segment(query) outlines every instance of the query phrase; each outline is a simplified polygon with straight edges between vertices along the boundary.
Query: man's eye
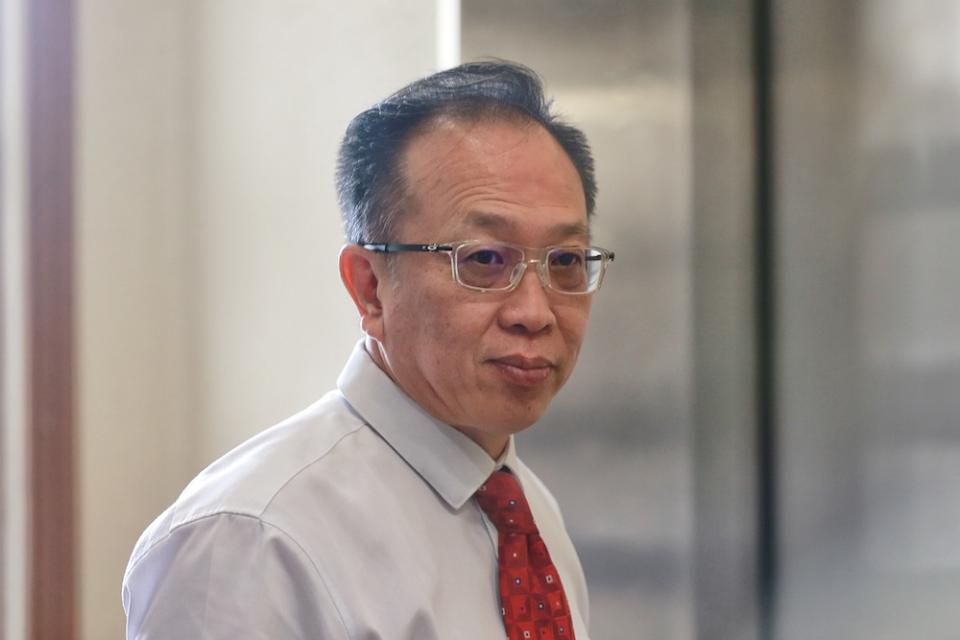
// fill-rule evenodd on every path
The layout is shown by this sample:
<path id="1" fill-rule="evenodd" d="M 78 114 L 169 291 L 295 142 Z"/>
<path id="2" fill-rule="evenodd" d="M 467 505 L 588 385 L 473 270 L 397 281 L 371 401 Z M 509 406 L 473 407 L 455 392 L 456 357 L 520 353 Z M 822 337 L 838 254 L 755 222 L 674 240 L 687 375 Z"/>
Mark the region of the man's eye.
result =
<path id="1" fill-rule="evenodd" d="M 571 267 L 580 265 L 582 262 L 582 258 L 581 254 L 574 252 L 563 252 L 554 254 L 551 260 L 551 265 L 561 267 Z"/>
<path id="2" fill-rule="evenodd" d="M 490 249 L 482 249 L 470 253 L 467 257 L 467 261 L 483 265 L 500 265 L 504 264 L 504 257 L 500 252 Z"/>

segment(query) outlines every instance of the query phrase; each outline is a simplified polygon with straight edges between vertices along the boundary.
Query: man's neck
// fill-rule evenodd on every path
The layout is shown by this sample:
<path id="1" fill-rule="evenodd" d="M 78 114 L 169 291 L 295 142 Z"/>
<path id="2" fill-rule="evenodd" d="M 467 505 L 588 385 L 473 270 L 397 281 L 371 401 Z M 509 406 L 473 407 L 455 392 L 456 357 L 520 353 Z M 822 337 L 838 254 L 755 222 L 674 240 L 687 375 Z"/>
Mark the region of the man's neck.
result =
<path id="1" fill-rule="evenodd" d="M 469 427 L 462 427 L 454 425 L 448 425 L 464 434 L 478 445 L 494 460 L 499 460 L 505 451 L 509 441 L 509 436 L 505 436 L 486 433 L 480 430 Z M 383 352 L 382 345 L 377 341 L 368 335 L 364 339 L 364 347 L 376 365 L 403 391 L 403 386 L 399 384 L 387 364 L 387 360 Z"/>

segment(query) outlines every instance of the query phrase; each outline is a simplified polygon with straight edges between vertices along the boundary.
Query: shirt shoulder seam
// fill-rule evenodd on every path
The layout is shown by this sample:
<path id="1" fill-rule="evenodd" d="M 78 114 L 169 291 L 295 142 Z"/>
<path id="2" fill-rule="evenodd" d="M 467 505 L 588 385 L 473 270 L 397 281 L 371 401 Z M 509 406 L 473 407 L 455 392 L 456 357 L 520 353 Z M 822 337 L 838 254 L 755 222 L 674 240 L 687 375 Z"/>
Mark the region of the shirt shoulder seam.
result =
<path id="1" fill-rule="evenodd" d="M 258 517 L 262 518 L 281 492 L 302 473 L 325 458 L 342 442 L 347 438 L 355 434 L 365 427 L 369 425 L 362 420 L 358 420 L 358 424 L 355 427 L 344 433 L 333 442 L 321 453 L 298 469 L 283 481 L 264 503 L 257 513 Z"/>
<path id="2" fill-rule="evenodd" d="M 337 616 L 346 637 L 349 640 L 351 636 L 340 607 L 326 578 L 313 558 L 294 536 L 289 533 L 278 525 L 268 521 L 261 517 L 256 519 L 264 525 L 275 530 L 285 537 L 289 542 L 296 546 L 300 553 L 310 564 L 321 583 L 333 608 L 337 612 Z"/>

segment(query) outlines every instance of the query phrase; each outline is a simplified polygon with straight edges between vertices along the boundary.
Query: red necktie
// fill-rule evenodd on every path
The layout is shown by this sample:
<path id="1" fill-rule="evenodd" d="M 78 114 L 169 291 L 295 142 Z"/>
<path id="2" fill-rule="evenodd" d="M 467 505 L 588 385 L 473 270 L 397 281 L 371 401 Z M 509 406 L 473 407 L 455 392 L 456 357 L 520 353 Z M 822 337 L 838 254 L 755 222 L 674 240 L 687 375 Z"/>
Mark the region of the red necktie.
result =
<path id="1" fill-rule="evenodd" d="M 498 565 L 502 612 L 508 640 L 574 640 L 570 610 L 556 569 L 551 560 L 545 544 L 540 535 L 518 481 L 509 471 L 499 470 L 494 472 L 476 494 L 477 501 L 498 530 Z"/>

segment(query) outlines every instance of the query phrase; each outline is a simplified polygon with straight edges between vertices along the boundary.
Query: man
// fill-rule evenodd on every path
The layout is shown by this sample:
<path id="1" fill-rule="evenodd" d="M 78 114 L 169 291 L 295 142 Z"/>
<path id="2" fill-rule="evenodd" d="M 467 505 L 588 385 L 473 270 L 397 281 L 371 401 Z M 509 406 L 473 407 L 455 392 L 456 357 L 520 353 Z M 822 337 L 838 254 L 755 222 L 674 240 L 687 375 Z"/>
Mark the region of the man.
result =
<path id="1" fill-rule="evenodd" d="M 122 589 L 129 638 L 496 639 L 588 639 L 587 593 L 581 568 L 552 496 L 516 455 L 512 435 L 534 423 L 567 379 L 577 358 L 591 303 L 612 253 L 591 246 L 588 222 L 595 196 L 591 157 L 583 134 L 550 115 L 538 78 L 529 69 L 506 63 L 476 63 L 441 72 L 410 85 L 353 119 L 341 146 L 338 186 L 348 242 L 340 254 L 340 275 L 359 312 L 364 335 L 332 391 L 305 411 L 242 444 L 199 475 L 141 537 L 130 560 Z"/>

